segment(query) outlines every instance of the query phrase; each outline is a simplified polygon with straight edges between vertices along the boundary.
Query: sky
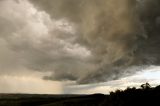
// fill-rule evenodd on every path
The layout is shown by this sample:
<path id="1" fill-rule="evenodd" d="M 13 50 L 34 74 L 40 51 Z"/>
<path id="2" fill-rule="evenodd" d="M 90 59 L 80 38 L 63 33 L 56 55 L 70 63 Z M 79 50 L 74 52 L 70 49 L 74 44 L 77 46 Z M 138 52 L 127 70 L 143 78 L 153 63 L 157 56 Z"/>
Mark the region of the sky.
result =
<path id="1" fill-rule="evenodd" d="M 129 86 L 135 86 L 137 87 L 144 83 L 148 82 L 153 86 L 160 84 L 160 49 L 159 51 L 160 43 L 159 29 L 160 27 L 160 1 L 156 0 L 96 0 L 26 0 L 0 0 L 0 78 L 0 93 L 22 93 L 55 94 L 75 94 L 106 93 L 118 89 L 124 89 Z"/>

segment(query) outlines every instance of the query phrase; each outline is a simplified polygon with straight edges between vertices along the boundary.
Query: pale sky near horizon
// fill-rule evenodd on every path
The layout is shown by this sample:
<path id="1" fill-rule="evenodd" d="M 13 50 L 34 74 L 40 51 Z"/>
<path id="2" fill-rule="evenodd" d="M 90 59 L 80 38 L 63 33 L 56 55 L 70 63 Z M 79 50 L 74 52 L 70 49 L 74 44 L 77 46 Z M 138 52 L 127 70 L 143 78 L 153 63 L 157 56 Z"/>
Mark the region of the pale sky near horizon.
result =
<path id="1" fill-rule="evenodd" d="M 157 11 L 154 9 L 148 9 L 148 3 L 155 5 L 156 3 L 150 3 L 152 0 L 138 0 L 139 4 L 135 5 L 134 3 L 127 0 L 121 0 L 116 3 L 116 0 L 100 1 L 96 0 L 83 0 L 75 2 L 75 0 L 36 0 L 38 1 L 30 0 L 0 0 L 0 87 L 0 93 L 27 93 L 50 94 L 80 94 L 103 93 L 107 94 L 111 91 L 118 89 L 124 89 L 129 86 L 134 86 L 138 87 L 142 84 L 148 82 L 153 86 L 160 85 L 159 46 L 160 42 L 158 36 L 160 32 L 156 30 L 160 27 L 159 14 L 154 20 L 146 19 L 142 23 L 139 17 L 144 15 L 144 17 L 148 15 L 145 10 L 149 11 Z M 153 27 L 149 29 L 147 24 Z M 153 29 L 155 33 L 151 33 Z M 148 34 L 156 34 L 152 36 Z"/>
<path id="2" fill-rule="evenodd" d="M 40 73 L 35 73 L 29 76 L 23 76 L 5 75 L 0 77 L 0 85 L 4 85 L 0 87 L 0 93 L 28 93 L 33 94 L 31 93 L 42 94 L 85 94 L 102 93 L 107 94 L 111 91 L 114 91 L 118 89 L 122 89 L 123 90 L 127 88 L 128 87 L 134 87 L 139 88 L 141 84 L 143 84 L 147 82 L 153 87 L 154 87 L 160 84 L 160 67 L 156 66 L 152 66 L 150 69 L 146 70 L 144 70 L 133 75 L 116 80 L 107 82 L 92 84 L 78 85 L 74 83 L 76 82 L 64 81 L 65 82 L 57 81 L 50 81 L 42 80 L 40 76 Z"/>

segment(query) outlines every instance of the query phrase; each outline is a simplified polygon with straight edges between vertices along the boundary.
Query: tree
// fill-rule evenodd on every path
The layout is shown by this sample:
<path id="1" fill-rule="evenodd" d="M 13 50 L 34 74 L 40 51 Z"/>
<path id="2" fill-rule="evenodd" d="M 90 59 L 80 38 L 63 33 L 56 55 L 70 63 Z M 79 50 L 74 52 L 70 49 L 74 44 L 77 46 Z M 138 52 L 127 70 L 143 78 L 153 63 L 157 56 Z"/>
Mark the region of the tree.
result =
<path id="1" fill-rule="evenodd" d="M 150 85 L 147 81 L 147 83 L 141 85 L 142 90 L 143 89 L 148 89 L 152 87 Z"/>

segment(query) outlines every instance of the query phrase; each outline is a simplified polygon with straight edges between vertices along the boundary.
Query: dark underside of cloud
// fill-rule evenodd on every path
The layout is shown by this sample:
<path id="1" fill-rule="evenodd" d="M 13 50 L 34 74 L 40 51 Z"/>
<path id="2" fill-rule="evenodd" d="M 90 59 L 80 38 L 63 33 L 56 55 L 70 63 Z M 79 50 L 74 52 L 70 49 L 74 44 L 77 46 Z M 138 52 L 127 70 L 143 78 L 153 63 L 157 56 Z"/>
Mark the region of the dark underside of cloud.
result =
<path id="1" fill-rule="evenodd" d="M 10 33 L 12 33 L 16 30 L 18 30 L 26 23 L 20 22 L 15 24 L 12 21 L 5 19 L 1 16 L 0 21 L 1 26 L 0 27 L 3 31 L 0 32 L 0 37 L 7 42 L 7 47 L 12 51 L 19 54 L 19 56 L 24 59 L 20 61 L 21 65 L 32 70 L 53 72 L 51 76 L 45 76 L 44 79 L 55 80 L 71 80 L 75 81 L 80 84 L 85 83 L 101 82 L 109 80 L 117 79 L 129 73 L 133 73 L 139 69 L 129 70 L 135 66 L 158 65 L 160 64 L 160 21 L 160 0 L 91 0 L 29 0 L 32 5 L 39 11 L 46 15 L 47 19 L 52 19 L 43 23 L 50 29 L 47 33 L 48 37 L 39 39 L 40 43 L 36 40 L 39 43 L 35 43 L 34 40 L 27 37 L 18 36 L 20 40 L 16 37 L 8 36 L 1 36 L 5 34 L 9 36 L 7 29 L 11 29 Z M 54 25 L 49 22 L 63 20 L 62 29 L 52 29 L 52 25 Z M 32 33 L 28 30 L 25 32 L 16 32 L 13 34 L 21 34 L 34 36 L 39 34 L 46 37 L 46 33 Z M 62 30 L 65 26 L 69 27 L 73 27 L 73 29 Z M 71 30 L 70 33 L 66 31 Z"/>

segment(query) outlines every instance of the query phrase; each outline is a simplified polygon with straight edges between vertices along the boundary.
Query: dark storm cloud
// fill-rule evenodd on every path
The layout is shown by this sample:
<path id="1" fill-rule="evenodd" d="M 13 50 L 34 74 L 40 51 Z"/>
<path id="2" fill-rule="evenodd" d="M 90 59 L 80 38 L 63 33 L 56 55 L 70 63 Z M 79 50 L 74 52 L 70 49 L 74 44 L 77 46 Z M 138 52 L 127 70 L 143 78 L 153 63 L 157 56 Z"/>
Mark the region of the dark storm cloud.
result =
<path id="1" fill-rule="evenodd" d="M 122 1 L 108 0 L 109 1 L 103 0 L 99 1 L 95 0 L 83 0 L 79 1 L 71 0 L 58 0 L 60 1 L 52 0 L 54 1 L 45 0 L 37 1 L 31 0 L 39 10 L 43 10 L 47 12 L 53 19 L 62 19 L 64 18 L 71 22 L 75 24 L 77 39 L 74 41 L 85 47 L 91 52 L 91 56 L 87 62 L 93 65 L 93 68 L 88 70 L 80 69 L 80 72 L 86 71 L 85 75 L 78 77 L 77 80 L 78 83 L 84 83 L 104 81 L 107 79 L 115 79 L 119 77 L 121 72 L 120 70 L 125 68 L 132 63 L 133 59 L 133 52 L 136 51 L 138 45 L 134 42 L 137 42 L 139 36 L 143 38 L 144 36 L 144 31 L 143 27 L 139 24 L 140 22 L 137 12 L 136 7 L 136 1 L 120 0 Z M 110 75 L 112 77 L 105 78 Z M 60 75 L 64 76 L 62 72 Z M 79 72 L 77 69 L 76 72 Z"/>
<path id="2" fill-rule="evenodd" d="M 0 29 L 1 27 L 0 37 L 6 44 L 6 49 L 15 53 L 18 65 L 28 68 L 30 70 L 35 70 L 45 72 L 52 72 L 51 76 L 45 76 L 44 79 L 55 80 L 73 80 L 79 83 L 90 83 L 103 81 L 117 79 L 129 73 L 133 73 L 139 69 L 128 70 L 128 68 L 135 66 L 152 65 L 159 65 L 160 51 L 159 52 L 160 42 L 159 32 L 160 24 L 160 2 L 157 0 L 118 0 L 36 0 L 22 1 L 16 2 L 7 0 L 5 1 L 1 1 L 0 14 Z"/>

